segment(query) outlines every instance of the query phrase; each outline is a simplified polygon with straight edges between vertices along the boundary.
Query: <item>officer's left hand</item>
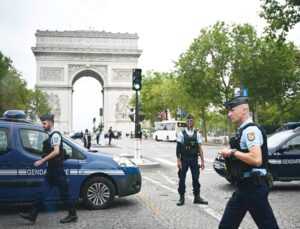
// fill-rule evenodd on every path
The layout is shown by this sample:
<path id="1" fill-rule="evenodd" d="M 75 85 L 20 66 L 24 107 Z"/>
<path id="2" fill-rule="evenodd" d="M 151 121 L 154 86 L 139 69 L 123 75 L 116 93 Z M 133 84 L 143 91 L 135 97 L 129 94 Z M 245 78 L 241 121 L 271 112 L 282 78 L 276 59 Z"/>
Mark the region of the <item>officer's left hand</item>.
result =
<path id="1" fill-rule="evenodd" d="M 37 167 L 43 164 L 43 160 L 39 160 L 35 162 L 34 165 L 36 167 Z"/>
<path id="2" fill-rule="evenodd" d="M 200 167 L 202 171 L 205 167 L 204 161 L 202 161 L 200 165 L 199 163 L 199 169 Z"/>
<path id="3" fill-rule="evenodd" d="M 228 157 L 232 156 L 231 155 L 231 149 L 225 148 L 223 148 L 220 153 L 223 158 Z"/>

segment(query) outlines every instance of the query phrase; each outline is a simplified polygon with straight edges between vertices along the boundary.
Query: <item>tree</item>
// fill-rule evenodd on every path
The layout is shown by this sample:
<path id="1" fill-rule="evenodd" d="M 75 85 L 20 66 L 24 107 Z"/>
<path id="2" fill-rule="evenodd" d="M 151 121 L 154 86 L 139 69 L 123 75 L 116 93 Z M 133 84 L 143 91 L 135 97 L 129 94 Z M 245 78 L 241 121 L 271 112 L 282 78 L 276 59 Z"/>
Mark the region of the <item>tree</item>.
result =
<path id="1" fill-rule="evenodd" d="M 38 119 L 36 118 L 40 116 L 43 114 L 51 112 L 51 109 L 49 104 L 48 101 L 46 93 L 41 91 L 36 85 L 34 88 L 35 89 L 30 90 L 28 98 L 28 105 L 25 110 L 28 115 L 30 119 L 30 120 L 35 121 Z"/>
<path id="2" fill-rule="evenodd" d="M 36 120 L 36 116 L 46 112 L 50 112 L 50 108 L 46 98 L 48 97 L 43 93 L 36 87 L 32 90 L 27 88 L 27 84 L 25 80 L 21 78 L 21 74 L 13 67 L 12 62 L 8 57 L 6 57 L 0 52 L 0 106 L 0 112 L 2 113 L 7 110 L 14 109 L 24 110 L 28 114 L 30 118 L 34 121 Z"/>
<path id="3" fill-rule="evenodd" d="M 286 37 L 288 33 L 296 24 L 300 22 L 300 0 L 286 0 L 282 3 L 284 1 L 272 0 L 262 0 L 261 6 L 262 10 L 259 15 L 267 21 L 268 25 L 265 29 L 265 31 L 271 40 L 276 40 L 280 43 L 284 42 Z"/>

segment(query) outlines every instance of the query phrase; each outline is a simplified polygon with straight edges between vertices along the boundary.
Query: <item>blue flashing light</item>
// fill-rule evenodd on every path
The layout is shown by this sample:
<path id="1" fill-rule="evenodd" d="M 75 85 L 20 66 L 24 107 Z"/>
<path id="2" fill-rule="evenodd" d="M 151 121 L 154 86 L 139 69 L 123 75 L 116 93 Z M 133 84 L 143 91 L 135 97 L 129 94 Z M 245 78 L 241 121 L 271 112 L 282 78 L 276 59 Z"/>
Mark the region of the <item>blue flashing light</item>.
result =
<path id="1" fill-rule="evenodd" d="M 27 116 L 25 112 L 21 110 L 8 110 L 3 113 L 3 118 L 18 119 L 26 119 Z"/>

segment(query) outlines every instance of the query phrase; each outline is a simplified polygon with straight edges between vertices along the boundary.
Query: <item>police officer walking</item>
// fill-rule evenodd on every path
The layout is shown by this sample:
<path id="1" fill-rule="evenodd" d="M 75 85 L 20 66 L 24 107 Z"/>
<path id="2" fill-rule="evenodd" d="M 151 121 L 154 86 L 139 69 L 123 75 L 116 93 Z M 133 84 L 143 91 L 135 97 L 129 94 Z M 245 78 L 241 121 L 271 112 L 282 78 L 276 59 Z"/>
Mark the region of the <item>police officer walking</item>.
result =
<path id="1" fill-rule="evenodd" d="M 239 126 L 238 133 L 231 138 L 230 143 L 230 148 L 223 148 L 221 151 L 221 155 L 225 158 L 226 166 L 231 178 L 231 181 L 236 184 L 236 189 L 228 202 L 219 226 L 220 229 L 226 228 L 237 229 L 248 210 L 259 229 L 260 228 L 266 229 L 273 228 L 279 228 L 268 200 L 269 191 L 266 178 L 267 172 L 267 160 L 268 152 L 266 135 L 258 125 L 253 122 L 249 113 L 248 98 L 249 97 L 239 96 L 228 101 L 225 105 L 228 110 L 228 116 L 231 121 Z"/>
<path id="2" fill-rule="evenodd" d="M 66 175 L 64 170 L 63 163 L 64 158 L 62 144 L 62 137 L 59 132 L 54 130 L 54 114 L 46 114 L 40 117 L 44 130 L 48 132 L 49 137 L 43 142 L 43 153 L 42 158 L 34 163 L 34 167 L 38 167 L 46 162 L 48 163 L 47 170 L 44 181 L 41 186 L 41 191 L 39 194 L 31 212 L 27 213 L 20 213 L 21 217 L 32 222 L 36 221 L 38 214 L 44 202 L 44 198 L 46 198 L 50 192 L 52 188 L 56 186 L 60 192 L 62 199 L 66 205 L 69 213 L 64 219 L 60 220 L 60 223 L 65 223 L 74 222 L 78 219 L 74 203 L 69 193 L 69 189 Z"/>
<path id="3" fill-rule="evenodd" d="M 194 124 L 194 120 L 193 115 L 189 114 L 186 121 L 187 127 L 184 131 L 180 132 L 177 138 L 177 146 L 176 151 L 178 171 L 179 182 L 179 186 L 178 190 L 180 197 L 179 202 L 178 200 L 177 206 L 182 206 L 185 202 L 185 193 L 186 189 L 185 182 L 186 174 L 189 167 L 192 174 L 193 187 L 194 201 L 195 204 L 207 204 L 209 203 L 200 197 L 200 182 L 199 184 L 200 167 L 202 170 L 205 168 L 203 152 L 203 149 L 201 144 L 202 142 L 200 134 L 193 128 Z M 200 156 L 201 164 L 198 164 L 198 156 Z"/>

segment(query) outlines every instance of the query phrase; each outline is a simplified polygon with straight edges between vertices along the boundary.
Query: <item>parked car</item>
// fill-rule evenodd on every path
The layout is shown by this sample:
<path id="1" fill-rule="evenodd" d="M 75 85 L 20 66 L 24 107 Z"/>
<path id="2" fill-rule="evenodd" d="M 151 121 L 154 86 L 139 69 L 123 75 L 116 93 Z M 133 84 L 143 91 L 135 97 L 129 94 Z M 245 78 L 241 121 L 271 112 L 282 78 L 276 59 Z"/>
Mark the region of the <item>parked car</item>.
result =
<path id="1" fill-rule="evenodd" d="M 300 180 L 300 127 L 292 130 L 287 130 L 278 132 L 268 137 L 268 147 L 269 151 L 268 156 L 268 173 L 267 177 L 268 179 L 269 187 L 273 188 L 273 181 L 285 181 Z M 217 156 L 213 164 L 214 169 L 219 175 L 223 177 L 231 183 L 231 180 L 226 169 L 225 161 L 221 156 Z"/>
<path id="2" fill-rule="evenodd" d="M 128 159 L 123 157 L 108 155 L 99 152 L 94 153 L 84 148 L 71 138 L 67 136 L 63 135 L 63 146 L 64 152 L 68 155 L 68 159 L 64 161 L 64 168 L 70 183 L 70 193 L 73 198 L 81 201 L 86 208 L 93 209 L 102 209 L 108 207 L 116 196 L 122 197 L 138 193 L 141 189 L 141 174 L 138 166 Z M 49 137 L 43 129 L 41 125 L 31 123 L 23 119 L 11 118 L 8 112 L 5 118 L 0 118 L 0 203 L 16 203 L 31 202 L 35 200 L 40 190 L 40 186 L 46 172 L 46 164 L 34 168 L 33 163 L 41 158 L 42 150 L 42 142 Z M 55 190 L 48 196 L 47 200 L 51 201 L 60 200 L 58 190 Z"/>
<path id="3" fill-rule="evenodd" d="M 81 139 L 82 141 L 83 137 L 83 132 L 76 132 L 71 134 L 68 136 L 75 140 L 76 139 Z"/>

